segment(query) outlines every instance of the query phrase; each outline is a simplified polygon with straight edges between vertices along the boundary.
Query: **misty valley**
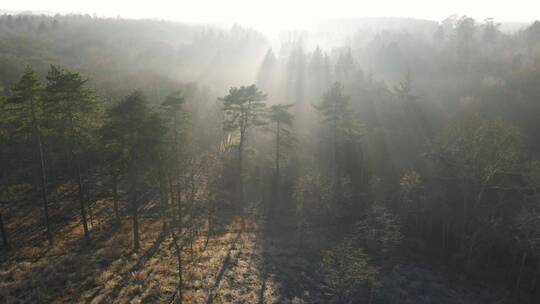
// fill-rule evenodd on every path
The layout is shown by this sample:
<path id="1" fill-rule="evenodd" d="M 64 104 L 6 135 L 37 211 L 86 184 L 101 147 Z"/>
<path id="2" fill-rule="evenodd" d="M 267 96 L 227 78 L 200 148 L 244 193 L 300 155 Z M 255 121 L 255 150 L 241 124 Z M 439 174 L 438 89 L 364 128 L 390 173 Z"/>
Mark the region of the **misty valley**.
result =
<path id="1" fill-rule="evenodd" d="M 441 21 L 407 18 L 364 17 L 321 20 L 307 28 L 281 30 L 273 35 L 243 24 L 226 25 L 75 14 L 0 12 L 0 303 L 380 303 L 540 303 L 540 97 L 540 22 L 504 22 L 453 15 Z"/>

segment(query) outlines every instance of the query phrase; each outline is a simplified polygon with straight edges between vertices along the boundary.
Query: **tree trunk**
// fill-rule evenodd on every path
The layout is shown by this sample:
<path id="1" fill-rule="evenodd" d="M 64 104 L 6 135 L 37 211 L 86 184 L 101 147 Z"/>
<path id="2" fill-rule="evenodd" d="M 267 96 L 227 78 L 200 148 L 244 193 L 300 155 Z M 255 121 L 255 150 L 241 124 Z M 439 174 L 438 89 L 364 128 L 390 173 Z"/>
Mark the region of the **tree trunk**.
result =
<path id="1" fill-rule="evenodd" d="M 78 188 L 79 204 L 81 215 L 81 220 L 83 225 L 84 237 L 85 241 L 87 244 L 90 242 L 90 238 L 88 226 L 87 221 L 87 217 L 84 199 L 83 188 L 80 163 L 79 158 L 73 152 L 73 156 L 75 159 L 76 166 L 77 182 Z"/>
<path id="2" fill-rule="evenodd" d="M 238 149 L 238 171 L 237 190 L 236 188 L 237 193 L 238 203 L 241 209 L 242 208 L 244 207 L 244 203 L 243 182 L 243 148 L 245 132 L 241 132 L 240 137 L 240 141 Z"/>
<path id="3" fill-rule="evenodd" d="M 173 215 L 177 216 L 178 214 L 176 210 L 175 195 L 173 183 L 172 178 L 168 173 L 167 177 L 168 187 L 170 198 L 170 203 L 171 211 Z"/>
<path id="4" fill-rule="evenodd" d="M 213 225 L 211 219 L 208 219 L 207 222 L 207 230 L 204 243 L 203 250 L 204 251 L 206 251 L 207 248 L 209 243 L 210 238 L 212 234 L 213 229 Z"/>
<path id="5" fill-rule="evenodd" d="M 81 173 L 81 169 L 80 160 L 75 150 L 77 138 L 73 122 L 73 115 L 71 115 L 69 119 L 71 135 L 71 156 L 72 160 L 75 164 L 77 184 L 78 188 L 79 206 L 80 207 L 81 219 L 83 227 L 85 243 L 86 241 L 87 245 L 90 241 L 90 237 L 87 222 L 87 216 L 85 206 L 83 190 L 83 185 Z"/>
<path id="6" fill-rule="evenodd" d="M 241 216 L 241 230 L 243 231 L 245 227 L 245 211 L 244 198 L 243 175 L 243 148 L 244 138 L 244 134 L 242 131 L 239 147 L 238 172 L 237 192 L 238 198 L 238 204 Z"/>
<path id="7" fill-rule="evenodd" d="M 193 208 L 195 197 L 196 188 L 195 179 L 195 172 L 194 161 L 191 165 L 190 184 L 190 191 L 189 204 L 187 208 L 186 212 L 189 218 L 188 227 L 190 236 L 189 241 L 191 260 L 194 261 L 194 250 L 193 245 L 196 237 L 198 233 L 196 230 L 193 219 L 194 219 Z"/>
<path id="8" fill-rule="evenodd" d="M 178 239 L 176 235 L 176 230 L 175 232 L 176 226 L 172 225 L 174 227 L 171 227 L 170 232 L 173 239 L 173 242 L 177 259 L 178 267 L 178 294 L 177 303 L 181 304 L 183 301 L 183 267 L 181 251 L 181 247 L 178 243 Z"/>
<path id="9" fill-rule="evenodd" d="M 280 124 L 281 123 L 277 122 L 277 126 L 276 145 L 276 178 L 278 181 L 277 188 L 279 189 L 280 168 Z"/>
<path id="10" fill-rule="evenodd" d="M 182 215 L 181 192 L 181 188 L 180 184 L 181 180 L 180 168 L 179 151 L 179 145 L 177 125 L 177 116 L 175 112 L 174 119 L 174 124 L 173 128 L 174 134 L 174 151 L 175 157 L 174 155 L 175 167 L 176 189 L 177 209 L 178 215 L 177 213 L 178 220 L 181 220 Z"/>
<path id="11" fill-rule="evenodd" d="M 47 189 L 47 185 L 45 167 L 43 151 L 40 137 L 38 134 L 38 142 L 40 162 L 41 188 L 41 192 L 43 203 L 44 215 L 46 227 L 46 232 L 48 241 L 50 245 L 53 245 L 53 239 L 50 224 L 48 206 Z"/>
<path id="12" fill-rule="evenodd" d="M 133 226 L 133 246 L 134 252 L 138 250 L 140 246 L 139 233 L 138 213 L 138 208 L 135 202 L 133 202 L 132 210 L 133 214 L 132 216 Z"/>
<path id="13" fill-rule="evenodd" d="M 333 125 L 333 129 L 332 152 L 332 156 L 333 166 L 332 171 L 333 177 L 332 181 L 333 183 L 332 188 L 334 204 L 338 204 L 341 200 L 342 195 L 341 190 L 341 168 L 338 157 L 337 152 L 339 142 L 338 139 L 338 130 L 337 128 L 338 122 L 336 117 Z"/>
<path id="14" fill-rule="evenodd" d="M 132 194 L 131 205 L 132 213 L 133 245 L 133 250 L 136 251 L 139 249 L 140 245 L 139 232 L 138 211 L 137 192 L 137 187 L 136 182 L 134 179 L 132 186 Z"/>
<path id="15" fill-rule="evenodd" d="M 8 241 L 7 235 L 5 231 L 4 225 L 2 217 L 2 215 L 0 212 L 0 235 L 1 233 L 3 247 L 7 250 L 11 249 Z"/>
<path id="16" fill-rule="evenodd" d="M 90 226 L 93 230 L 94 226 L 92 225 L 94 224 L 93 209 L 93 207 L 91 203 L 89 202 L 87 202 L 88 213 Z"/>
<path id="17" fill-rule="evenodd" d="M 115 216 L 116 223 L 119 227 L 121 223 L 121 221 L 119 212 L 118 199 L 119 201 L 118 194 L 118 175 L 113 173 L 112 182 L 113 201 L 113 205 Z"/>
<path id="18" fill-rule="evenodd" d="M 280 123 L 278 120 L 277 124 L 276 135 L 276 148 L 275 163 L 276 171 L 275 169 L 274 187 L 273 192 L 274 190 L 274 198 L 275 198 L 273 202 L 271 202 L 270 209 L 270 214 L 273 219 L 276 208 L 276 205 L 280 203 Z"/>
<path id="19" fill-rule="evenodd" d="M 177 209 L 178 215 L 177 213 L 178 221 L 182 221 L 183 219 L 182 200 L 182 195 L 180 187 L 180 183 L 178 180 L 177 185 L 176 197 L 177 199 Z"/>
<path id="20" fill-rule="evenodd" d="M 41 194 L 43 203 L 43 207 L 47 238 L 50 245 L 53 245 L 53 239 L 50 224 L 48 207 L 47 188 L 47 181 L 46 176 L 44 155 L 43 151 L 43 147 L 41 139 L 41 133 L 39 125 L 35 116 L 35 113 L 33 101 L 31 101 L 31 111 L 35 143 L 36 144 L 39 156 L 40 177 L 41 183 Z"/>
<path id="21" fill-rule="evenodd" d="M 163 220 L 165 224 L 166 222 L 167 202 L 168 198 L 166 186 L 164 180 L 164 172 L 163 167 L 160 160 L 159 171 L 158 173 L 159 177 L 160 201 L 160 213 L 162 220 Z"/>

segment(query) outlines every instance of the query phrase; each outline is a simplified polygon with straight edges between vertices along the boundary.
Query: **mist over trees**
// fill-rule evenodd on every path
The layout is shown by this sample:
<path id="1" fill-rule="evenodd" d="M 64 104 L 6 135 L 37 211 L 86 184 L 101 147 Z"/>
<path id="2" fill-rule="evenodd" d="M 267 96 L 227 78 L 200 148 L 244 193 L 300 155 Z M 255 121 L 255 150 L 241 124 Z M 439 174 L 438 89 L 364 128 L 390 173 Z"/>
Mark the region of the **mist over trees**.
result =
<path id="1" fill-rule="evenodd" d="M 62 302 L 61 293 L 35 280 L 22 286 L 26 274 L 14 270 L 24 257 L 50 265 L 49 258 L 63 256 L 61 267 L 90 253 L 101 259 L 79 272 L 67 294 L 75 301 L 122 301 L 124 293 L 113 288 L 99 299 L 100 288 L 88 294 L 88 278 L 102 278 L 105 268 L 122 260 L 133 262 L 126 274 L 159 264 L 150 260 L 159 251 L 173 277 L 170 289 L 133 295 L 149 302 L 253 302 L 253 298 L 219 294 L 228 271 L 240 265 L 241 251 L 251 247 L 263 279 L 258 297 L 264 300 L 266 284 L 275 290 L 276 302 L 399 303 L 402 296 L 394 287 L 403 282 L 393 276 L 419 270 L 401 266 L 406 262 L 425 263 L 464 280 L 478 280 L 504 291 L 460 300 L 474 302 L 535 303 L 539 298 L 540 254 L 540 140 L 540 21 L 509 32 L 496 19 L 476 20 L 466 16 L 452 16 L 440 22 L 403 19 L 358 19 L 322 23 L 311 31 L 282 33 L 277 44 L 254 30 L 236 26 L 230 29 L 147 20 L 104 19 L 87 16 L 1 15 L 0 20 L 0 230 L 1 234 L 0 277 L 6 281 L 0 300 Z M 223 256 L 223 265 L 211 274 L 204 273 L 207 261 Z M 432 295 L 407 300 L 427 304 Z M 101 255 L 102 248 L 121 248 L 115 253 Z M 45 270 L 32 268 L 47 282 Z M 129 279 L 116 279 L 117 287 Z"/>

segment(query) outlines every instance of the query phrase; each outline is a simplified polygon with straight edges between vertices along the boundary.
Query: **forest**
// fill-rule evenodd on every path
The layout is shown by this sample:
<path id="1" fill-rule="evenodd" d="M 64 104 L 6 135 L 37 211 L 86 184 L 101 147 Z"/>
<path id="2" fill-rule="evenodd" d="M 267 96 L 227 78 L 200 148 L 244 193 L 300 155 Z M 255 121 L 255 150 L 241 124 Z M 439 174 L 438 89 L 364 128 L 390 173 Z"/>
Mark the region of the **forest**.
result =
<path id="1" fill-rule="evenodd" d="M 6 14 L 0 14 L 0 303 L 506 303 L 539 303 L 540 295 L 540 21 L 518 25 L 454 15 L 440 21 L 399 18 L 370 18 L 328 21 L 309 31 L 287 31 L 272 39 L 257 30 L 239 25 L 230 27 L 151 20 L 96 17 L 88 15 Z"/>

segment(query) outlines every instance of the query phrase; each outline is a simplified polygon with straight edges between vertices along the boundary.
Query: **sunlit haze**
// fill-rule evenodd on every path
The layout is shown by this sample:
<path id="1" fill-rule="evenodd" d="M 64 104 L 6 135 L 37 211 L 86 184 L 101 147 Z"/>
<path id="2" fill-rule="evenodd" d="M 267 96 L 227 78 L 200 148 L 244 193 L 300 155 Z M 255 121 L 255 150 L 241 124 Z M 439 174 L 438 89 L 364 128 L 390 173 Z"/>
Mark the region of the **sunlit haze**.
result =
<path id="1" fill-rule="evenodd" d="M 469 1 L 465 0 L 451 1 L 432 1 L 428 0 L 394 1 L 387 0 L 371 1 L 338 0 L 332 1 L 319 1 L 301 0 L 297 1 L 283 0 L 266 1 L 254 0 L 233 0 L 225 1 L 215 0 L 181 1 L 166 0 L 144 1 L 109 1 L 105 0 L 87 1 L 53 0 L 48 1 L 34 0 L 22 0 L 18 1 L 5 1 L 0 5 L 0 9 L 15 11 L 35 11 L 69 13 L 85 13 L 111 17 L 165 19 L 185 22 L 239 24 L 251 26 L 263 31 L 277 31 L 288 28 L 301 27 L 316 20 L 325 19 L 367 17 L 408 17 L 433 20 L 441 20 L 453 14 L 470 16 L 478 20 L 492 17 L 500 21 L 514 21 L 529 22 L 538 18 L 539 2 L 532 0 L 521 0 L 513 1 L 510 7 L 506 1 Z"/>
<path id="2" fill-rule="evenodd" d="M 0 303 L 45 303 L 296 304 L 319 303 L 344 304 L 445 304 L 468 303 L 540 304 L 540 0 L 370 0 L 0 0 Z"/>

